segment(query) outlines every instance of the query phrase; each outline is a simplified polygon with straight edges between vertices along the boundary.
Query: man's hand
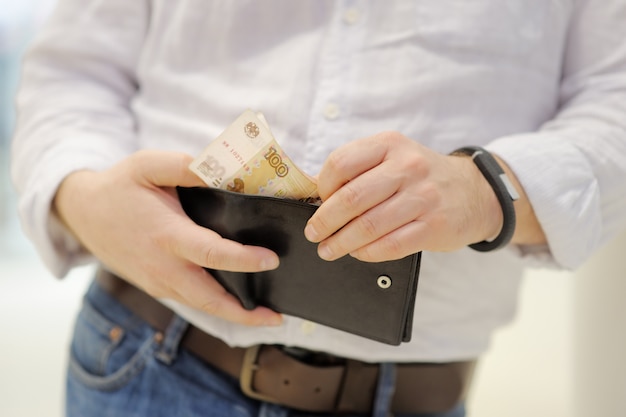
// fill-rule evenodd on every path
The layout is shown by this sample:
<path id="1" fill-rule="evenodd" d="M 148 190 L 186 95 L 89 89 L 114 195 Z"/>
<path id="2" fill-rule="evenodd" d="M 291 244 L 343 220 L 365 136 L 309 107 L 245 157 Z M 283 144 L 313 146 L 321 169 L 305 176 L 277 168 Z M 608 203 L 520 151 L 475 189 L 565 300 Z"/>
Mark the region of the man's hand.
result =
<path id="1" fill-rule="evenodd" d="M 196 225 L 183 212 L 173 186 L 200 186 L 204 183 L 186 168 L 193 158 L 184 154 L 156 151 L 139 151 L 105 172 L 80 171 L 69 175 L 60 186 L 55 199 L 54 208 L 60 218 L 86 248 L 98 258 L 105 266 L 155 297 L 173 299 L 213 315 L 235 322 L 248 325 L 277 325 L 282 321 L 279 314 L 263 307 L 250 311 L 243 309 L 238 301 L 223 289 L 203 267 L 221 270 L 252 272 L 277 268 L 279 260 L 276 254 L 268 249 L 244 245 L 222 238 L 214 232 Z"/>
<path id="2" fill-rule="evenodd" d="M 333 260 L 348 254 L 361 260 L 375 262 L 401 258 L 421 250 L 438 251 L 451 251 L 476 242 L 495 237 L 499 233 L 502 223 L 502 212 L 494 192 L 470 158 L 440 154 L 395 132 L 387 132 L 349 143 L 332 152 L 319 174 L 318 187 L 323 203 L 307 224 L 305 235 L 310 241 L 319 242 L 318 253 L 323 259 Z"/>

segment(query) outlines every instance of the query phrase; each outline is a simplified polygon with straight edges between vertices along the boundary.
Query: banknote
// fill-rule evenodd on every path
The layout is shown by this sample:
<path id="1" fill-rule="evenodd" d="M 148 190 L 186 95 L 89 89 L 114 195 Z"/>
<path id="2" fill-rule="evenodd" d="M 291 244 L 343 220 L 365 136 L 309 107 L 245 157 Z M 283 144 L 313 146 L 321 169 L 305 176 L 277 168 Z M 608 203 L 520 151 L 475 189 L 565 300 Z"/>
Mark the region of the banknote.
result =
<path id="1" fill-rule="evenodd" d="M 253 194 L 303 200 L 317 198 L 317 186 L 314 178 L 301 171 L 284 152 L 274 137 L 263 115 L 247 109 L 229 127 L 210 143 L 188 167 L 209 186 L 247 194 Z"/>

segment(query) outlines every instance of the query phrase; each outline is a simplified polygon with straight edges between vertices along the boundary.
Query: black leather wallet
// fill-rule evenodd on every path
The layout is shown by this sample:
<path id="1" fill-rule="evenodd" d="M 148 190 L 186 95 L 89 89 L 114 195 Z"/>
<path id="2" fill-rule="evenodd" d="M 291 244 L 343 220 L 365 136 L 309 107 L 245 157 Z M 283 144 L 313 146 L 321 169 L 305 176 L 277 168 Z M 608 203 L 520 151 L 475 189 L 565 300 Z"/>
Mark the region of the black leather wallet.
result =
<path id="1" fill-rule="evenodd" d="M 261 304 L 280 312 L 309 320 L 351 333 L 396 346 L 410 340 L 421 256 L 421 252 L 399 260 L 376 263 L 363 262 L 348 256 L 329 262 L 321 259 L 317 254 L 317 245 L 306 240 L 303 230 L 307 222 L 318 206 L 299 201 L 254 195 L 246 195 L 213 188 L 188 188 L 178 187 L 177 191 L 184 211 L 197 224 L 212 229 L 224 237 L 245 244 L 266 247 L 276 252 L 280 258 L 280 265 L 276 270 L 253 273 L 244 273 L 207 269 L 213 276 L 249 310 Z"/>

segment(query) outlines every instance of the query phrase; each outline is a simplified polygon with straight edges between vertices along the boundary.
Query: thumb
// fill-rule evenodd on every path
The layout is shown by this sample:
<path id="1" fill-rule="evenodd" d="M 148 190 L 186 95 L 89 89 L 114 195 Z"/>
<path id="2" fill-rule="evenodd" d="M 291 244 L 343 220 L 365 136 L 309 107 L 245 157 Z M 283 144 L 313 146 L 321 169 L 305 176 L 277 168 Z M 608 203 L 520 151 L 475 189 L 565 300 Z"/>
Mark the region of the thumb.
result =
<path id="1" fill-rule="evenodd" d="M 193 161 L 193 157 L 184 153 L 154 150 L 141 150 L 132 155 L 129 159 L 132 171 L 137 175 L 137 180 L 161 187 L 171 187 L 180 186 L 189 187 L 206 185 L 202 180 L 189 169 L 189 165 Z"/>

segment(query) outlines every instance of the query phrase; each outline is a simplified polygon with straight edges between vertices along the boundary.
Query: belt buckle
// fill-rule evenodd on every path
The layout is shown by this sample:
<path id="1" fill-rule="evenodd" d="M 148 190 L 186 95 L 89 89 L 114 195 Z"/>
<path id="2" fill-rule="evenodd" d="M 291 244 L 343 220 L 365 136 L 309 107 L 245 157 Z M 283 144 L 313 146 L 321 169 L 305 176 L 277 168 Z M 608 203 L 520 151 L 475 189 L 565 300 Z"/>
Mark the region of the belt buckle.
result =
<path id="1" fill-rule="evenodd" d="M 262 345 L 256 345 L 247 348 L 244 354 L 240 375 L 240 388 L 244 394 L 251 398 L 265 402 L 278 403 L 278 401 L 274 398 L 260 393 L 254 390 L 253 383 L 255 373 L 259 368 L 257 361 Z"/>

